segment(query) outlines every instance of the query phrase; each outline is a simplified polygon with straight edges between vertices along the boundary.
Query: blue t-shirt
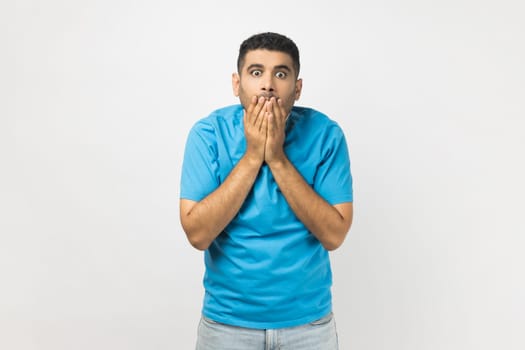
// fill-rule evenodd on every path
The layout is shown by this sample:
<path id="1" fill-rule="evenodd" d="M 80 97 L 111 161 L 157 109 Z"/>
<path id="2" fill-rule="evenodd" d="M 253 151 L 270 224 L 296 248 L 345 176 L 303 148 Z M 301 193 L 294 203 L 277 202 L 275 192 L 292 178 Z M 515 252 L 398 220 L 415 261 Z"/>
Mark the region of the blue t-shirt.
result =
<path id="1" fill-rule="evenodd" d="M 328 253 L 317 239 L 295 216 L 278 187 L 268 167 L 264 163 L 252 188 L 239 212 L 205 252 L 205 266 L 203 315 L 218 322 L 243 327 L 263 329 L 290 327 L 308 323 L 320 318 L 331 311 L 331 291 L 332 277 Z M 336 123 L 320 112 L 305 107 L 293 107 L 286 124 L 285 152 L 288 158 L 310 186 L 330 204 L 352 202 L 352 180 L 347 146 L 343 132 Z M 186 145 L 181 180 L 181 198 L 200 201 L 221 185 L 246 151 L 243 120 L 243 109 L 240 104 L 220 109 L 196 123 L 189 133 Z"/>

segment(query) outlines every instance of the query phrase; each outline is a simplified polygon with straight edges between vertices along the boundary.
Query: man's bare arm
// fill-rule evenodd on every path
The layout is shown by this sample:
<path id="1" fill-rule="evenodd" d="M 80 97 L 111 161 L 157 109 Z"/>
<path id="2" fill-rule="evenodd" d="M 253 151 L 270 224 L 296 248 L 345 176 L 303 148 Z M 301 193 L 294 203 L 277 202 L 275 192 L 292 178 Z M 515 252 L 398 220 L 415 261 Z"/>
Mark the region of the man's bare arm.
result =
<path id="1" fill-rule="evenodd" d="M 265 151 L 265 159 L 281 191 L 294 213 L 299 219 L 327 250 L 335 250 L 342 244 L 351 225 L 353 216 L 353 204 L 350 202 L 332 205 L 327 202 L 313 190 L 287 158 L 283 148 L 285 134 L 286 114 L 279 100 L 272 99 L 269 107 L 268 124 L 268 133 Z"/>
<path id="2" fill-rule="evenodd" d="M 180 199 L 180 217 L 181 223 L 190 243 L 199 250 L 205 250 L 224 229 L 236 215 L 244 202 L 254 183 L 264 159 L 264 147 L 267 133 L 266 102 L 262 99 L 254 98 L 244 117 L 244 130 L 247 143 L 247 149 L 244 155 L 221 185 L 214 191 L 199 202 L 186 199 Z"/>
<path id="3" fill-rule="evenodd" d="M 286 159 L 282 162 L 276 162 L 269 164 L 272 173 L 282 193 L 293 211 L 298 218 L 321 243 L 328 250 L 335 250 L 342 244 L 351 225 L 353 216 L 353 204 L 349 202 L 338 204 L 332 206 L 316 193 L 295 168 L 292 163 Z"/>
<path id="4" fill-rule="evenodd" d="M 180 217 L 183 228 L 191 245 L 200 250 L 206 250 L 213 241 L 225 228 L 238 212 L 250 190 L 255 180 L 260 167 L 257 163 L 250 162 L 248 158 L 242 158 L 229 175 L 222 185 L 209 195 L 199 202 L 186 199 L 180 199 Z"/>

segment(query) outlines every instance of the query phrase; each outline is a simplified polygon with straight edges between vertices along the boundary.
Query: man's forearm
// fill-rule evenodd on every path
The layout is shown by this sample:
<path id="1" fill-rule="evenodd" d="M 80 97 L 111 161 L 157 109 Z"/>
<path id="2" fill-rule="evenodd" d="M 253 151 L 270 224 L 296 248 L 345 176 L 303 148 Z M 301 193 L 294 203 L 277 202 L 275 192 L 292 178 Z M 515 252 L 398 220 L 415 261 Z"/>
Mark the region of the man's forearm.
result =
<path id="1" fill-rule="evenodd" d="M 183 199 L 180 202 L 180 210 L 181 222 L 184 229 L 191 244 L 196 248 L 200 250 L 205 250 L 233 219 L 238 212 L 244 202 L 254 183 L 260 168 L 261 162 L 255 161 L 245 156 L 239 162 L 233 169 L 224 182 L 213 192 L 199 202 Z"/>
<path id="2" fill-rule="evenodd" d="M 342 243 L 351 225 L 353 212 L 352 202 L 333 206 L 327 202 L 313 190 L 287 158 L 284 158 L 279 161 L 268 164 L 280 189 L 294 213 L 299 219 L 327 250 L 333 250 L 339 247 Z"/>

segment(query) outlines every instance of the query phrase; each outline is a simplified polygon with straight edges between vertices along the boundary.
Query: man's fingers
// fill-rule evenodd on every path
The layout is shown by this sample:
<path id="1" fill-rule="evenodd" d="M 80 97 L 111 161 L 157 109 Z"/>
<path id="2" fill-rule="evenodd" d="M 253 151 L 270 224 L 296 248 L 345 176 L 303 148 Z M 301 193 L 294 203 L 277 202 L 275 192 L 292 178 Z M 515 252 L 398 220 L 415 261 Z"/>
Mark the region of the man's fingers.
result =
<path id="1" fill-rule="evenodd" d="M 268 129 L 268 135 L 272 135 L 272 137 L 274 133 L 277 128 L 275 115 L 270 111 L 271 112 L 267 112 L 266 117 L 268 125 L 267 127 Z"/>
<path id="2" fill-rule="evenodd" d="M 257 119 L 257 121 L 255 124 L 259 131 L 264 130 L 265 132 L 266 128 L 266 122 L 265 124 L 266 115 L 266 104 L 263 106 L 265 107 L 260 110 L 260 114 Z"/>
<path id="3" fill-rule="evenodd" d="M 259 98 L 257 96 L 253 96 L 250 104 L 245 112 L 245 123 L 250 123 L 248 124 L 256 125 L 260 112 L 263 109 L 265 100 L 263 97 Z"/>
<path id="4" fill-rule="evenodd" d="M 270 99 L 271 105 L 269 111 L 271 111 L 273 113 L 273 117 L 275 118 L 277 122 L 281 122 L 281 120 L 283 117 L 281 115 L 281 110 L 278 105 L 278 101 L 277 98 L 273 97 Z"/>
<path id="5" fill-rule="evenodd" d="M 254 109 L 257 103 L 257 97 L 255 96 L 253 96 L 251 100 L 251 102 L 249 106 L 248 105 L 248 110 L 246 112 L 246 116 L 250 117 L 253 112 Z"/>
<path id="6" fill-rule="evenodd" d="M 262 112 L 264 108 L 262 107 L 265 107 L 265 101 L 264 97 L 259 97 L 257 100 L 257 102 L 250 116 L 252 122 L 255 126 L 256 121 L 261 117 L 261 110 Z M 264 116 L 264 111 L 263 114 Z"/>
<path id="7" fill-rule="evenodd" d="M 267 112 L 264 112 L 262 116 L 260 118 L 261 122 L 259 126 L 260 133 L 261 132 L 265 134 L 265 139 L 266 139 L 268 132 L 268 123 Z"/>
<path id="8" fill-rule="evenodd" d="M 277 102 L 275 105 L 275 109 L 278 110 L 279 114 L 279 120 L 284 123 L 287 116 L 285 111 L 284 108 L 282 99 L 279 99 L 275 102 Z"/>

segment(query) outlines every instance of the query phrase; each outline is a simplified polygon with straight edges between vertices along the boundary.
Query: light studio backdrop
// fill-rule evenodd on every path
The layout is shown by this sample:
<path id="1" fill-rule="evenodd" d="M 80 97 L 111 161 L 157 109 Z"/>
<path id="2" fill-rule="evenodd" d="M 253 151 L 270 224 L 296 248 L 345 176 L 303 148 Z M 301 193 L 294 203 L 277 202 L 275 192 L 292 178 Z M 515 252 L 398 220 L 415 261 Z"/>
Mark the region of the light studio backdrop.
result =
<path id="1" fill-rule="evenodd" d="M 230 83 L 240 41 L 260 31 L 278 31 L 294 39 L 302 52 L 303 95 L 298 104 L 320 109 L 337 121 L 345 130 L 351 155 L 355 195 L 355 222 L 343 246 L 331 254 L 334 273 L 333 295 L 341 350 L 525 349 L 524 214 L 525 86 L 524 7 L 520 1 L 431 0 L 427 1 L 191 1 L 32 1 L 7 0 L 0 3 L 0 349 L 18 350 L 120 349 L 124 350 L 193 349 L 202 296 L 203 255 L 189 246 L 178 220 L 179 180 L 184 143 L 190 126 L 216 108 L 235 103 Z"/>

